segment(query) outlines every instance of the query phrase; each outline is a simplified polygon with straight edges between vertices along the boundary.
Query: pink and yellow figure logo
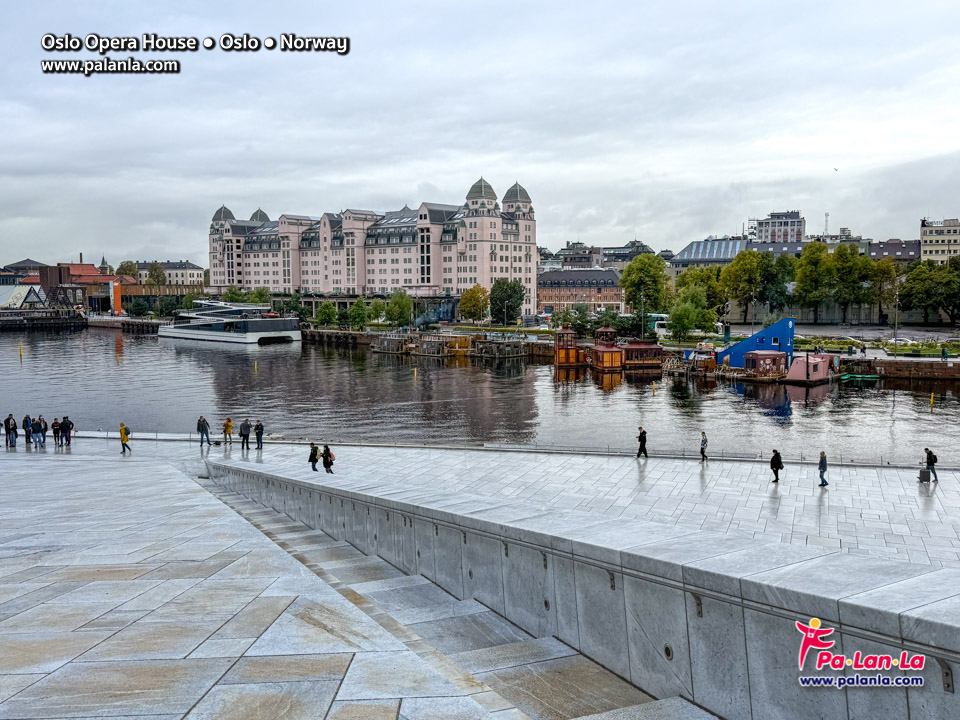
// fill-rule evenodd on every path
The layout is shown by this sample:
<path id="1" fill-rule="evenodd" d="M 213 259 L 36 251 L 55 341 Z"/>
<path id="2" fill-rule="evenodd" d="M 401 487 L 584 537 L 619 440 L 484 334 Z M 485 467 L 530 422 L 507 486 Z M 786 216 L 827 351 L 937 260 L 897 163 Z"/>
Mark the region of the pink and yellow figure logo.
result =
<path id="1" fill-rule="evenodd" d="M 816 662 L 816 670 L 827 668 L 834 670 L 842 670 L 848 666 L 857 670 L 890 670 L 898 667 L 904 671 L 922 670 L 924 666 L 925 656 L 921 654 L 912 654 L 902 651 L 899 657 L 887 654 L 864 654 L 857 650 L 852 657 L 831 652 L 836 640 L 826 638 L 835 632 L 835 628 L 823 628 L 820 618 L 811 618 L 808 624 L 797 621 L 796 626 L 802 637 L 798 658 L 799 670 L 803 670 L 806 657 L 810 649 L 817 649 Z"/>

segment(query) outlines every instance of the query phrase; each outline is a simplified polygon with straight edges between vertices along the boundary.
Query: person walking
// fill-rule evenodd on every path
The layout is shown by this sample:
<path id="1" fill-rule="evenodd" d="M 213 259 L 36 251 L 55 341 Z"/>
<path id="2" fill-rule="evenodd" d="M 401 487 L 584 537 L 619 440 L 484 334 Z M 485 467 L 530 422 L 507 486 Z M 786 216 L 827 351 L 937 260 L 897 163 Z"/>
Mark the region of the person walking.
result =
<path id="1" fill-rule="evenodd" d="M 122 421 L 120 424 L 120 437 L 122 445 L 122 454 L 125 454 L 129 449 L 132 454 L 132 449 L 129 447 L 128 442 L 130 435 L 129 429 Z"/>
<path id="2" fill-rule="evenodd" d="M 827 470 L 827 459 L 824 451 L 821 451 L 820 454 L 818 466 L 820 481 L 819 487 L 824 487 L 829 484 L 825 478 L 825 473 Z"/>
<path id="3" fill-rule="evenodd" d="M 310 442 L 310 452 L 308 460 L 310 463 L 313 471 L 317 471 L 317 464 L 319 457 L 319 451 L 315 443 Z"/>
<path id="4" fill-rule="evenodd" d="M 200 416 L 197 423 L 196 429 L 200 437 L 200 445 L 202 446 L 205 438 L 206 439 L 207 445 L 210 446 L 210 439 L 209 435 L 210 427 L 209 423 L 204 416 Z"/>
<path id="5" fill-rule="evenodd" d="M 223 424 L 224 440 L 224 444 L 232 444 L 232 430 L 233 424 L 231 418 L 228 417 Z"/>
<path id="6" fill-rule="evenodd" d="M 250 423 L 249 419 L 244 419 L 239 426 L 239 433 L 241 441 L 241 450 L 249 450 L 249 440 L 252 427 Z"/>
<path id="7" fill-rule="evenodd" d="M 774 449 L 770 461 L 770 467 L 774 475 L 773 483 L 779 482 L 779 471 L 784 468 L 782 458 L 778 450 Z"/>
<path id="8" fill-rule="evenodd" d="M 4 422 L 4 428 L 8 447 L 16 447 L 17 429 L 17 424 L 11 412 Z"/>
<path id="9" fill-rule="evenodd" d="M 323 445 L 322 462 L 327 474 L 333 474 L 332 467 L 333 463 L 335 460 L 335 456 L 330 449 L 328 445 Z"/>
<path id="10" fill-rule="evenodd" d="M 31 441 L 31 419 L 29 415 L 25 415 L 23 419 L 21 427 L 24 431 L 25 439 L 25 444 L 29 445 Z"/>
<path id="11" fill-rule="evenodd" d="M 701 433 L 700 447 L 701 463 L 706 461 L 708 458 L 706 452 L 708 445 L 708 439 L 704 430 Z"/>
<path id="12" fill-rule="evenodd" d="M 54 445 L 58 447 L 60 445 L 61 425 L 58 418 L 55 418 L 51 425 L 51 429 L 53 433 Z"/>
<path id="13" fill-rule="evenodd" d="M 941 361 L 947 361 L 948 359 L 948 352 L 946 346 L 943 346 L 941 352 Z"/>
<path id="14" fill-rule="evenodd" d="M 263 442 L 264 426 L 262 422 L 258 419 L 254 428 L 254 433 L 256 437 L 256 449 L 261 450 L 263 447 Z"/>
<path id="15" fill-rule="evenodd" d="M 637 439 L 639 443 L 639 447 L 637 453 L 637 459 L 642 455 L 646 458 L 648 458 L 646 447 L 647 432 L 640 425 L 638 428 L 639 433 Z"/>
<path id="16" fill-rule="evenodd" d="M 31 418 L 31 436 L 33 440 L 34 445 L 34 449 L 39 449 L 40 445 L 41 435 L 39 426 L 39 422 L 38 418 Z"/>
<path id="17" fill-rule="evenodd" d="M 38 427 L 40 434 L 40 445 L 45 447 L 46 439 L 48 428 L 48 424 L 42 415 L 39 415 L 38 420 Z"/>
<path id="18" fill-rule="evenodd" d="M 937 472 L 936 471 L 935 466 L 938 461 L 937 456 L 928 448 L 924 448 L 925 455 L 926 469 L 932 476 L 934 482 L 938 482 Z"/>
<path id="19" fill-rule="evenodd" d="M 65 444 L 67 446 L 71 446 L 71 434 L 75 424 L 70 420 L 68 416 L 64 416 L 64 418 L 61 422 L 61 444 Z"/>

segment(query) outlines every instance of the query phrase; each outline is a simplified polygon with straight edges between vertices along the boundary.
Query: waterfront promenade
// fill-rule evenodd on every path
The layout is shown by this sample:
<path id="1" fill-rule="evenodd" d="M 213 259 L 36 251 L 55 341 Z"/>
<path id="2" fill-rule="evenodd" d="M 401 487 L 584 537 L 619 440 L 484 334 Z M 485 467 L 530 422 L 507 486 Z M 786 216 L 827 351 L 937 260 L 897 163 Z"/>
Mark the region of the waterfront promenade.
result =
<path id="1" fill-rule="evenodd" d="M 133 456 L 120 457 L 113 442 L 79 437 L 68 451 L 7 451 L 0 459 L 0 718 L 149 717 L 158 720 L 213 718 L 443 719 L 564 720 L 617 711 L 616 718 L 707 718 L 706 714 L 678 698 L 657 701 L 555 639 L 532 637 L 474 600 L 457 600 L 423 577 L 405 575 L 384 561 L 205 481 L 198 447 L 179 442 L 136 442 Z M 301 447 L 276 446 L 267 451 L 279 463 L 303 454 Z M 360 455 L 338 449 L 338 458 Z M 241 454 L 214 448 L 213 455 Z"/>

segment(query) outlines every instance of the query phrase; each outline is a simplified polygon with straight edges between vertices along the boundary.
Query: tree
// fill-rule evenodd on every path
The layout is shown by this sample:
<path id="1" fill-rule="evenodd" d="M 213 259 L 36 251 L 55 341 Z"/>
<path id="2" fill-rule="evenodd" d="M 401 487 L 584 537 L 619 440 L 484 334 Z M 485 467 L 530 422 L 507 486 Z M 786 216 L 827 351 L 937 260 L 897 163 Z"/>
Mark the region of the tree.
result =
<path id="1" fill-rule="evenodd" d="M 249 303 L 265 304 L 271 302 L 271 294 L 269 288 L 265 287 L 260 287 L 246 293 L 242 301 Z"/>
<path id="2" fill-rule="evenodd" d="M 668 280 L 665 261 L 659 255 L 643 254 L 634 258 L 623 271 L 619 284 L 624 288 L 624 297 L 626 304 L 633 308 L 639 308 L 643 306 L 646 312 L 660 312 L 667 307 L 669 298 Z"/>
<path id="3" fill-rule="evenodd" d="M 695 286 L 704 288 L 707 306 L 716 310 L 718 315 L 725 315 L 727 311 L 727 298 L 718 280 L 722 269 L 718 266 L 711 267 L 689 268 L 678 276 L 675 283 L 676 289 L 679 291 L 687 287 Z"/>
<path id="4" fill-rule="evenodd" d="M 554 329 L 571 328 L 573 321 L 573 314 L 569 308 L 564 308 L 563 310 L 553 313 L 551 317 L 551 322 Z"/>
<path id="5" fill-rule="evenodd" d="M 766 302 L 772 312 L 779 313 L 788 305 L 791 298 L 786 284 L 794 281 L 797 258 L 793 255 L 785 254 L 778 256 L 774 261 L 770 257 L 771 253 L 763 253 L 761 265 L 761 281 Z"/>
<path id="6" fill-rule="evenodd" d="M 329 301 L 327 301 L 320 304 L 316 312 L 316 318 L 317 322 L 323 325 L 329 325 L 335 322 L 337 318 L 337 310 L 334 304 Z"/>
<path id="7" fill-rule="evenodd" d="M 833 299 L 841 306 L 842 322 L 847 322 L 848 307 L 852 304 L 861 304 L 869 301 L 870 296 L 869 285 L 873 262 L 869 257 L 861 256 L 857 247 L 850 243 L 841 243 L 834 252 L 832 260 L 834 268 L 835 280 L 833 291 Z"/>
<path id="8" fill-rule="evenodd" d="M 819 322 L 819 312 L 821 304 L 832 297 L 834 291 L 836 276 L 834 263 L 827 247 L 824 243 L 812 242 L 805 246 L 797 263 L 795 272 L 796 284 L 794 294 L 796 300 L 801 306 L 812 308 L 814 312 L 814 323 Z"/>
<path id="9" fill-rule="evenodd" d="M 411 322 L 413 311 L 413 298 L 408 295 L 404 290 L 398 288 L 391 296 L 384 313 L 387 320 L 397 326 L 405 325 Z"/>
<path id="10" fill-rule="evenodd" d="M 228 286 L 221 296 L 221 301 L 231 303 L 235 303 L 244 302 L 245 296 L 238 286 Z"/>
<path id="11" fill-rule="evenodd" d="M 619 318 L 619 314 L 617 310 L 611 307 L 607 307 L 600 313 L 597 316 L 593 323 L 594 328 L 605 327 L 611 327 L 616 328 Z"/>
<path id="12" fill-rule="evenodd" d="M 169 317 L 175 314 L 175 312 L 180 306 L 179 298 L 172 296 L 165 296 L 158 299 L 156 306 L 156 313 L 162 317 Z"/>
<path id="13" fill-rule="evenodd" d="M 870 302 L 877 304 L 879 317 L 882 318 L 884 302 L 888 304 L 895 301 L 895 290 L 898 272 L 895 260 L 891 257 L 886 257 L 873 264 L 869 287 Z"/>
<path id="14" fill-rule="evenodd" d="M 208 287 L 210 283 L 210 271 L 209 269 L 205 269 L 203 275 L 203 281 L 204 285 Z"/>
<path id="15" fill-rule="evenodd" d="M 186 310 L 192 309 L 196 300 L 196 296 L 190 293 L 186 293 L 182 298 L 182 302 L 181 307 Z"/>
<path id="16" fill-rule="evenodd" d="M 718 282 L 722 291 L 728 299 L 734 300 L 741 307 L 743 314 L 743 323 L 747 322 L 749 310 L 755 301 L 762 298 L 763 294 L 762 255 L 767 254 L 749 250 L 745 250 L 737 254 L 731 263 L 722 269 Z"/>
<path id="17" fill-rule="evenodd" d="M 127 275 L 139 280 L 139 270 L 137 265 L 134 261 L 126 260 L 119 264 L 116 269 L 115 274 L 120 275 Z"/>
<path id="18" fill-rule="evenodd" d="M 572 316 L 571 329 L 575 331 L 578 337 L 585 337 L 589 332 L 591 325 L 589 318 L 589 307 L 584 304 L 578 304 L 573 306 L 572 311 Z"/>
<path id="19" fill-rule="evenodd" d="M 128 311 L 131 316 L 138 317 L 142 317 L 149 313 L 150 309 L 149 304 L 141 298 L 137 298 L 130 304 Z"/>
<path id="20" fill-rule="evenodd" d="M 470 320 L 479 321 L 486 317 L 490 304 L 490 294 L 485 288 L 478 284 L 475 285 L 462 293 L 459 304 L 459 311 L 462 316 Z"/>
<path id="21" fill-rule="evenodd" d="M 686 339 L 694 329 L 709 331 L 713 330 L 717 318 L 715 309 L 707 307 L 706 292 L 702 287 L 694 285 L 682 289 L 671 309 L 667 327 L 674 339 L 680 342 Z"/>
<path id="22" fill-rule="evenodd" d="M 490 313 L 493 322 L 505 326 L 512 323 L 520 315 L 525 293 L 523 284 L 519 279 L 511 281 L 504 278 L 498 278 L 493 283 L 490 294 Z"/>
<path id="23" fill-rule="evenodd" d="M 351 327 L 359 330 L 363 328 L 368 318 L 368 308 L 363 299 L 358 297 L 349 310 L 348 316 Z"/>
<path id="24" fill-rule="evenodd" d="M 937 272 L 939 268 L 931 261 L 925 261 L 916 266 L 909 272 L 901 285 L 899 294 L 901 304 L 905 309 L 922 310 L 924 317 L 923 323 L 928 324 L 931 311 L 937 313 L 943 304 L 944 298 L 942 294 L 940 284 L 943 279 L 943 274 Z"/>
<path id="25" fill-rule="evenodd" d="M 947 264 L 938 266 L 937 270 L 942 300 L 942 308 L 952 324 L 956 324 L 960 318 L 960 256 L 953 256 L 948 260 Z"/>
<path id="26" fill-rule="evenodd" d="M 166 275 L 162 265 L 158 262 L 154 260 L 149 267 L 147 277 L 147 281 L 157 285 L 165 285 L 167 281 Z"/>
<path id="27" fill-rule="evenodd" d="M 341 308 L 337 310 L 337 323 L 340 328 L 343 329 L 349 328 L 350 319 L 349 318 L 349 310 L 345 308 Z"/>
<path id="28" fill-rule="evenodd" d="M 375 298 L 371 303 L 369 307 L 369 319 L 374 322 L 378 322 L 383 315 L 386 308 L 386 304 L 378 298 Z"/>

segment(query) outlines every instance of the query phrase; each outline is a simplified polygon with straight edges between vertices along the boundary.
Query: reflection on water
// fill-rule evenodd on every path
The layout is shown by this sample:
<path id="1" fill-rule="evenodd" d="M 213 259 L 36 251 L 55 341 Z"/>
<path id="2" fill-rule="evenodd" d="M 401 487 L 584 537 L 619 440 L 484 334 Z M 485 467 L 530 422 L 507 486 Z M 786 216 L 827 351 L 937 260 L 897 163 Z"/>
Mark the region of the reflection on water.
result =
<path id="1" fill-rule="evenodd" d="M 113 429 L 123 420 L 136 431 L 188 432 L 202 413 L 216 426 L 224 417 L 262 419 L 268 431 L 312 439 L 444 442 L 500 442 L 581 447 L 630 447 L 638 424 L 646 426 L 650 451 L 697 451 L 700 430 L 707 430 L 713 452 L 768 452 L 775 446 L 788 457 L 826 450 L 833 455 L 914 461 L 924 446 L 936 447 L 943 463 L 954 463 L 951 439 L 959 429 L 957 385 L 943 382 L 867 381 L 812 387 L 718 383 L 714 380 L 607 374 L 511 361 L 478 363 L 469 359 L 409 358 L 295 344 L 251 347 L 124 335 L 110 330 L 93 329 L 74 334 L 0 334 L 0 414 L 43 413 L 47 418 L 69 414 L 81 429 Z M 934 392 L 935 412 L 930 411 L 930 392 Z M 23 363 L 17 353 L 23 342 Z"/>

